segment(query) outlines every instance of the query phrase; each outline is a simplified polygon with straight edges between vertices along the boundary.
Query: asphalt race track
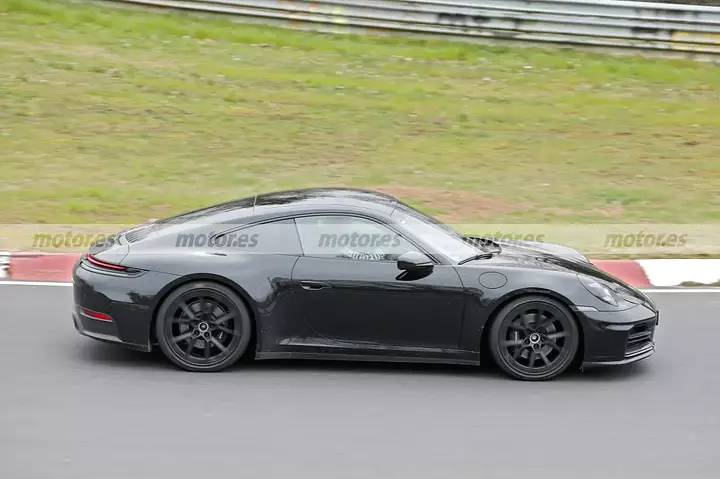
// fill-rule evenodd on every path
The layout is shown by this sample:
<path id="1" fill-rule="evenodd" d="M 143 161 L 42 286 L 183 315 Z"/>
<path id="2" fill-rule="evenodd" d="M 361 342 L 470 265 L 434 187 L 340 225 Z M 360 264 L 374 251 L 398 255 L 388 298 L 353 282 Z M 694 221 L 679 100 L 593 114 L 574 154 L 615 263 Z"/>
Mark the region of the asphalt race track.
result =
<path id="1" fill-rule="evenodd" d="M 655 294 L 662 313 L 657 339 L 659 352 L 646 362 L 617 369 L 591 370 L 548 383 L 524 383 L 507 379 L 491 368 L 300 362 L 272 362 L 249 364 L 225 373 L 192 374 L 175 369 L 158 354 L 136 353 L 81 337 L 74 331 L 70 317 L 71 289 L 66 287 L 0 285 L 0 479 L 69 479 L 284 478 L 289 477 L 341 479 L 431 478 L 518 479 L 522 477 L 587 479 L 652 478 L 719 478 L 720 470 L 720 294 L 693 293 Z"/>

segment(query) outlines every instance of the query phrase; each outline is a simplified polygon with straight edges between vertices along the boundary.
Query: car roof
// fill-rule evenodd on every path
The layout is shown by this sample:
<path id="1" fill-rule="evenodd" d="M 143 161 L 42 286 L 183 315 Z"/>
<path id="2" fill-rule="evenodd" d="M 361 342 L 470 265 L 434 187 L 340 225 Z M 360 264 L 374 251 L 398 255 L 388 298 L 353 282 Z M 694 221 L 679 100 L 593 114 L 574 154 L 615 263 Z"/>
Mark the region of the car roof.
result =
<path id="1" fill-rule="evenodd" d="M 308 188 L 265 193 L 214 205 L 180 214 L 157 222 L 157 224 L 180 224 L 192 222 L 213 223 L 230 223 L 238 221 L 245 222 L 256 217 L 269 217 L 325 211 L 344 211 L 371 210 L 389 216 L 400 202 L 390 195 L 368 190 L 349 188 Z"/>
<path id="2" fill-rule="evenodd" d="M 307 188 L 309 189 L 290 190 L 258 195 L 255 200 L 255 211 L 279 206 L 297 208 L 308 207 L 312 209 L 325 206 L 382 209 L 386 209 L 391 212 L 398 200 L 391 196 L 381 193 L 368 190 L 347 188 Z"/>

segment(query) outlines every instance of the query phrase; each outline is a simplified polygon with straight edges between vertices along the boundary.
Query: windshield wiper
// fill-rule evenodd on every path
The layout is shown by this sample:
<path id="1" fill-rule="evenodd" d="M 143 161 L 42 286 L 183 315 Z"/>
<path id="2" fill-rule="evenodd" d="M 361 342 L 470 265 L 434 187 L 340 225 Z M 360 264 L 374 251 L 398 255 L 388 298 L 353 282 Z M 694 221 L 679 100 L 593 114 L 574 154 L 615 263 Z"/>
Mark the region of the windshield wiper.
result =
<path id="1" fill-rule="evenodd" d="M 481 259 L 489 259 L 493 257 L 494 253 L 492 252 L 485 252 L 478 254 L 465 259 L 459 262 L 458 265 L 462 265 L 469 262 Z"/>

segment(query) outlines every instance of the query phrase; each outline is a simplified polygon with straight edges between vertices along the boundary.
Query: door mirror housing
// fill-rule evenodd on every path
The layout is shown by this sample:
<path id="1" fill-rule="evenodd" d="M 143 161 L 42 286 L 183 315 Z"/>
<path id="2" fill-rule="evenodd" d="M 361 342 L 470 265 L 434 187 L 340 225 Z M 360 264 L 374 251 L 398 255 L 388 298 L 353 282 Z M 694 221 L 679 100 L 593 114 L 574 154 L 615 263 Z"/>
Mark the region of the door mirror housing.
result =
<path id="1" fill-rule="evenodd" d="M 424 254 L 416 251 L 409 251 L 399 256 L 397 263 L 398 269 L 405 271 L 416 271 L 432 269 L 434 264 L 430 258 Z"/>

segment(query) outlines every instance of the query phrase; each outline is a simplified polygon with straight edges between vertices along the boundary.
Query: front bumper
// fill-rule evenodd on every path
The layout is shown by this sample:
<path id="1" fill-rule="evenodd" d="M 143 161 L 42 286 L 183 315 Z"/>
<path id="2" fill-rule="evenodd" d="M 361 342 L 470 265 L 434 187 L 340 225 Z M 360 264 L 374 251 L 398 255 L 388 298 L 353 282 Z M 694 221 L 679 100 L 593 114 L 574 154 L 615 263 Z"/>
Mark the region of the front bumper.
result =
<path id="1" fill-rule="evenodd" d="M 659 321 L 659 312 L 648 305 L 639 305 L 628 310 L 612 312 L 588 311 L 575 311 L 583 324 L 584 344 L 583 367 L 624 365 L 645 359 L 653 355 L 656 351 L 655 342 L 655 331 Z"/>

